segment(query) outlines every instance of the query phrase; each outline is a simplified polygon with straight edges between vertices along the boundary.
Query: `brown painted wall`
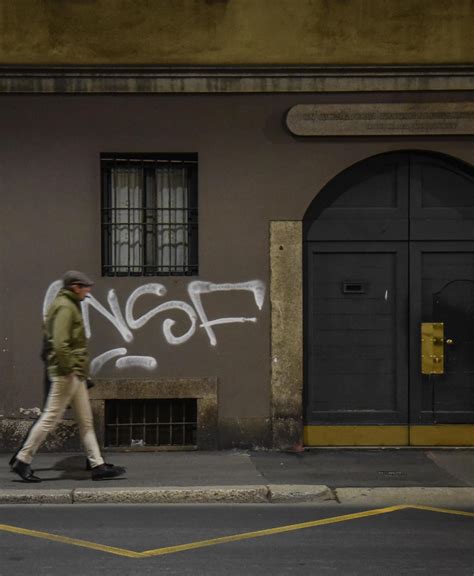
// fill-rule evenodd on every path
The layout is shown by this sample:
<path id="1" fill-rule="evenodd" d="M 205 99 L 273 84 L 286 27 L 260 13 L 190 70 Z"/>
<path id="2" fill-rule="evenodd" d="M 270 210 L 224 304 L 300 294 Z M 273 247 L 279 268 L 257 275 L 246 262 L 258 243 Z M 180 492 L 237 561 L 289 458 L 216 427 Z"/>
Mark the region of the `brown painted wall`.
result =
<path id="1" fill-rule="evenodd" d="M 99 157 L 101 152 L 197 152 L 199 156 L 200 252 L 200 279 L 215 282 L 240 282 L 259 279 L 268 287 L 263 310 L 259 311 L 250 293 L 232 292 L 202 297 L 209 317 L 255 316 L 258 322 L 215 326 L 218 344 L 212 348 L 203 329 L 198 329 L 187 343 L 174 347 L 165 342 L 161 325 L 168 314 L 160 314 L 136 332 L 134 341 L 127 345 L 113 326 L 93 310 L 91 349 L 93 356 L 115 347 L 127 347 L 128 353 L 155 356 L 159 367 L 153 372 L 115 369 L 113 361 L 105 366 L 100 377 L 217 377 L 219 382 L 219 417 L 224 437 L 265 436 L 270 413 L 269 223 L 273 220 L 301 220 L 312 199 L 327 181 L 356 161 L 388 150 L 412 149 L 437 150 L 471 162 L 474 158 L 472 139 L 465 137 L 294 138 L 284 127 L 285 112 L 297 103 L 411 100 L 408 94 L 389 95 L 131 96 L 4 96 L 0 98 L 0 223 L 2 248 L 0 254 L 0 389 L 0 414 L 18 413 L 19 408 L 42 405 L 42 370 L 39 358 L 42 301 L 48 285 L 67 268 L 80 268 L 98 279 L 93 293 L 105 307 L 108 291 L 115 288 L 123 310 L 131 291 L 149 281 L 163 282 L 169 293 L 163 300 L 145 296 L 136 309 L 143 312 L 170 298 L 190 302 L 186 290 L 189 279 L 100 278 L 100 176 Z M 190 326 L 184 314 L 176 313 L 176 333 L 182 334 Z M 448 96 L 419 93 L 417 100 L 438 100 Z"/>
<path id="2" fill-rule="evenodd" d="M 474 4 L 468 0 L 157 0 L 0 0 L 0 64 L 203 64 L 453 64 L 472 63 L 474 59 L 472 32 L 474 24 Z"/>

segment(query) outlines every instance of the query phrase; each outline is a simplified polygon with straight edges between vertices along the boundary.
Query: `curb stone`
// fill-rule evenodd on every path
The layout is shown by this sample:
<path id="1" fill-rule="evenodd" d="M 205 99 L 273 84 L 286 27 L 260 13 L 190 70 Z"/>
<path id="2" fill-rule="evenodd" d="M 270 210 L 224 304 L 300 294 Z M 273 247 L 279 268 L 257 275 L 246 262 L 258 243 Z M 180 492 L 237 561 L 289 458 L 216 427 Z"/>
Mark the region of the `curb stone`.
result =
<path id="1" fill-rule="evenodd" d="M 113 488 L 104 490 L 100 488 L 76 489 L 73 493 L 73 502 L 78 503 L 186 503 L 268 503 L 268 486 L 206 486 L 204 487 L 170 487 L 148 488 Z"/>
<path id="2" fill-rule="evenodd" d="M 322 485 L 294 485 L 283 484 L 279 485 L 269 485 L 269 500 L 273 503 L 287 503 L 308 502 L 336 500 L 336 497 L 334 493 L 328 486 Z"/>
<path id="3" fill-rule="evenodd" d="M 72 491 L 67 489 L 45 490 L 40 491 L 33 489 L 28 490 L 0 490 L 0 504 L 70 504 L 73 502 L 72 497 Z"/>
<path id="4" fill-rule="evenodd" d="M 367 488 L 338 488 L 334 490 L 337 500 L 344 505 L 349 505 L 354 504 L 368 506 L 379 506 L 403 504 L 424 505 L 434 505 L 447 507 L 454 506 L 474 505 L 474 487 L 398 487 L 394 488 L 386 487 Z"/>
<path id="5" fill-rule="evenodd" d="M 405 504 L 460 508 L 474 505 L 474 487 L 410 487 L 338 488 L 332 489 L 324 485 L 267 485 L 181 487 L 140 487 L 124 488 L 116 487 L 68 489 L 30 489 L 0 490 L 0 504 L 102 504 L 106 503 L 123 504 L 143 504 L 148 503 L 171 504 L 200 503 L 267 503 L 328 503 L 369 507 L 378 507 L 390 505 Z"/>

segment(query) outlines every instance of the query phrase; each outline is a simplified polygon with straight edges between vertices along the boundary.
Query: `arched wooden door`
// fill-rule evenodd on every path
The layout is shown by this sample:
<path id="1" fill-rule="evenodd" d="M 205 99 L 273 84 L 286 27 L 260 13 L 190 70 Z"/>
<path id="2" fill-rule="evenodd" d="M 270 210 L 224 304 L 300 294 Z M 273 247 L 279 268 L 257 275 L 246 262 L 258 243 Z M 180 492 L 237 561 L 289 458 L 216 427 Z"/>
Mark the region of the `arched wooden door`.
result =
<path id="1" fill-rule="evenodd" d="M 474 352 L 472 339 L 474 318 L 474 290 L 465 286 L 474 287 L 474 171 L 471 166 L 443 155 L 413 151 L 382 154 L 361 162 L 340 174 L 323 189 L 310 206 L 304 219 L 305 266 L 305 444 L 310 445 L 392 445 L 413 444 L 464 445 L 474 443 Z M 421 323 L 444 323 L 447 330 L 457 330 L 456 337 L 447 336 L 439 347 L 446 356 L 442 373 L 422 373 Z"/>

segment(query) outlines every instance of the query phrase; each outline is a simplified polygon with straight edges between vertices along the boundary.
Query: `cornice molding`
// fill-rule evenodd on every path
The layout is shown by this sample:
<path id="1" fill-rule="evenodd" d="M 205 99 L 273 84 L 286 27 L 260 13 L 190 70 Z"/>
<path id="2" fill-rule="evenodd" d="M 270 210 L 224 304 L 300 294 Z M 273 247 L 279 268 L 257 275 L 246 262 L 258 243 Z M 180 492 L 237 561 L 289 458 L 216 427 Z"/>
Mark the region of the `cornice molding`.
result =
<path id="1" fill-rule="evenodd" d="M 464 91 L 474 90 L 474 65 L 438 66 L 257 66 L 253 67 L 231 66 L 225 67 L 199 66 L 53 66 L 0 65 L 0 93 L 7 94 L 71 94 L 203 93 L 284 93 L 402 91 Z"/>

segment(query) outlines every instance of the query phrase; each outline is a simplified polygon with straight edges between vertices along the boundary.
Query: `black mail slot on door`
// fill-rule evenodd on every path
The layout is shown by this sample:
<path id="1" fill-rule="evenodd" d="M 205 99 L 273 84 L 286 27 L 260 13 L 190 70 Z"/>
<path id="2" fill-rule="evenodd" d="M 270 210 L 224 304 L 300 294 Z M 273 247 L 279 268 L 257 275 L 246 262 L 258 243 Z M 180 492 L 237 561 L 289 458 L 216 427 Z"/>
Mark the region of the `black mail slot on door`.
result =
<path id="1" fill-rule="evenodd" d="M 366 283 L 359 281 L 344 281 L 342 285 L 342 290 L 344 294 L 364 294 L 366 291 Z"/>

